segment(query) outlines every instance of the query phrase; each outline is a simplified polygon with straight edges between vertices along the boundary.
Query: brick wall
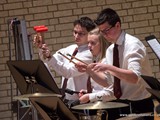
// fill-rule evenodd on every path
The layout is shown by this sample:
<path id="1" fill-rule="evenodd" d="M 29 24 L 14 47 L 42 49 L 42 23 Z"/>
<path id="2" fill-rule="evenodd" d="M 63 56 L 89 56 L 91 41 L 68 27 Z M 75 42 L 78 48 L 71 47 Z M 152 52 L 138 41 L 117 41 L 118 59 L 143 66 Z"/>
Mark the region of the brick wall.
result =
<path id="1" fill-rule="evenodd" d="M 49 29 L 49 31 L 45 33 L 45 38 L 46 42 L 49 46 L 53 53 L 57 50 L 70 44 L 73 42 L 72 33 L 72 29 L 73 27 L 72 22 L 76 19 L 82 16 L 88 16 L 94 19 L 99 11 L 106 7 L 110 7 L 116 10 L 121 17 L 122 21 L 122 28 L 124 29 L 129 33 L 134 35 L 141 39 L 147 47 L 153 71 L 155 77 L 160 78 L 159 67 L 159 61 L 154 54 L 151 49 L 147 44 L 144 39 L 147 36 L 153 34 L 160 40 L 160 0 L 0 0 L 0 120 L 11 120 L 12 113 L 11 112 L 11 87 L 14 88 L 13 94 L 16 94 L 15 90 L 16 86 L 14 82 L 11 85 L 11 81 L 13 81 L 10 76 L 10 73 L 6 64 L 6 61 L 10 59 L 9 53 L 9 49 L 8 28 L 7 21 L 15 17 L 20 20 L 25 18 L 27 26 L 27 31 L 34 34 L 33 26 L 38 25 L 46 25 Z M 38 59 L 37 49 L 33 48 L 34 52 L 33 59 Z M 12 41 L 12 50 L 13 56 L 10 57 L 14 59 L 14 46 Z M 60 77 L 55 74 L 59 85 L 60 83 Z"/>

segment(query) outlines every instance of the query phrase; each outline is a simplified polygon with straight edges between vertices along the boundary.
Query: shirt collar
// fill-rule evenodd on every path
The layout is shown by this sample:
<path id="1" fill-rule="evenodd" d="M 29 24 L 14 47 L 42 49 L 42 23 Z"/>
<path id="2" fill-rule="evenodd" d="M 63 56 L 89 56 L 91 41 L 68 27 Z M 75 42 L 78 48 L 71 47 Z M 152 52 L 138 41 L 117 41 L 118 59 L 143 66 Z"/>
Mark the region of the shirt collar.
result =
<path id="1" fill-rule="evenodd" d="M 117 45 L 122 45 L 125 39 L 125 33 L 126 32 L 122 31 L 119 37 L 116 42 Z"/>
<path id="2" fill-rule="evenodd" d="M 78 51 L 79 51 L 83 50 L 87 48 L 88 50 L 88 44 L 83 45 L 79 46 L 78 47 Z"/>
<path id="3" fill-rule="evenodd" d="M 98 56 L 94 56 L 93 59 L 93 61 L 98 62 L 100 59 L 100 53 Z"/>

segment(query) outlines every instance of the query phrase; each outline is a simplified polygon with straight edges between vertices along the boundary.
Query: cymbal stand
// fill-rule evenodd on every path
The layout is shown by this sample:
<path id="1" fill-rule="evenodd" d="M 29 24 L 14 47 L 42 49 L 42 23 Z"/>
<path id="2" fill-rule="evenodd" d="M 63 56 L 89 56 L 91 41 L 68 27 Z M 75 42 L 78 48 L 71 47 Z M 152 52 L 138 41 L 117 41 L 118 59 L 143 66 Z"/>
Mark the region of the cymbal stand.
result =
<path id="1" fill-rule="evenodd" d="M 18 114 L 17 115 L 18 119 L 21 118 L 19 119 L 21 120 L 25 119 L 24 118 L 27 114 L 28 113 L 30 112 L 31 108 L 30 106 L 25 113 L 24 113 L 22 117 L 20 118 L 19 113 L 20 113 L 19 108 L 18 109 Z M 19 102 L 21 101 L 18 101 L 18 106 L 20 106 Z"/>
<path id="2" fill-rule="evenodd" d="M 102 109 L 98 110 L 97 111 L 97 116 L 96 120 L 108 120 L 108 112 L 105 110 L 100 110 Z"/>
<path id="3" fill-rule="evenodd" d="M 108 112 L 106 110 L 102 110 L 102 109 L 97 110 L 97 113 L 94 115 L 90 115 L 89 111 L 91 110 L 86 110 L 88 109 L 84 110 L 84 114 L 79 114 L 78 112 L 79 116 L 80 119 L 91 120 L 108 120 Z"/>
<path id="4" fill-rule="evenodd" d="M 34 86 L 34 84 L 38 83 L 37 82 L 34 77 L 30 76 L 29 79 L 25 79 L 27 80 L 25 81 L 31 85 L 31 93 L 35 93 Z M 32 120 L 38 120 L 38 116 L 37 111 L 33 105 L 32 104 L 33 103 L 29 103 L 31 104 L 32 115 Z"/>
<path id="5" fill-rule="evenodd" d="M 20 109 L 19 111 L 20 105 L 20 103 L 22 99 L 20 100 L 18 100 L 18 107 L 17 116 L 18 120 L 23 120 L 24 118 L 27 114 L 28 113 L 29 113 L 31 109 L 32 120 L 38 120 L 38 118 L 37 111 L 29 100 L 27 100 L 28 103 L 26 104 L 31 105 L 28 109 L 23 115 L 20 119 L 20 114 L 19 116 L 20 112 Z M 25 76 L 26 81 L 29 85 L 30 87 L 31 85 L 31 94 L 35 92 L 34 88 L 34 84 L 36 84 L 37 83 L 34 77 L 31 77 Z"/>

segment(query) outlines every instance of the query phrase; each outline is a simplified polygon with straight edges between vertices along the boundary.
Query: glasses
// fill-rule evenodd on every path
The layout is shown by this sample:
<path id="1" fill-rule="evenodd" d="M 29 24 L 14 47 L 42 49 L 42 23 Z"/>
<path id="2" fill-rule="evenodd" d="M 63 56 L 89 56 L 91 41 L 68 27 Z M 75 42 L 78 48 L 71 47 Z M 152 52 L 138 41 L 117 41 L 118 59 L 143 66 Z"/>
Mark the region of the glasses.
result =
<path id="1" fill-rule="evenodd" d="M 73 31 L 74 36 L 77 34 L 81 37 L 86 35 L 86 33 L 81 32 Z"/>
<path id="2" fill-rule="evenodd" d="M 106 34 L 115 26 L 111 26 L 110 28 L 107 28 L 101 31 L 101 33 L 105 35 Z"/>

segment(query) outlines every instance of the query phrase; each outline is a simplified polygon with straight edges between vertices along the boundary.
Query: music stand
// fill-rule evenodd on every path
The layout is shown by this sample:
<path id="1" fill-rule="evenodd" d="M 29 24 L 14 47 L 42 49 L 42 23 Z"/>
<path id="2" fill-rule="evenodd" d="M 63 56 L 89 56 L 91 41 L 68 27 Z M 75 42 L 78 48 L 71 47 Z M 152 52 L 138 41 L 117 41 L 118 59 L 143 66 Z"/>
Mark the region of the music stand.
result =
<path id="1" fill-rule="evenodd" d="M 159 82 L 157 78 L 156 80 L 156 78 L 151 76 L 141 75 L 141 76 L 145 81 L 151 88 L 156 90 L 160 90 L 160 82 Z"/>
<path id="2" fill-rule="evenodd" d="M 160 91 L 158 90 L 153 89 L 149 88 L 146 88 L 149 93 L 150 93 L 156 98 L 159 103 L 160 103 Z"/>
<path id="3" fill-rule="evenodd" d="M 74 115 L 67 107 L 62 101 L 60 98 L 52 96 L 48 97 L 31 97 L 29 98 L 31 102 L 40 114 L 44 119 L 45 120 L 57 120 L 57 118 L 59 118 L 58 120 L 78 120 Z"/>
<path id="4" fill-rule="evenodd" d="M 61 92 L 58 87 L 54 80 L 54 79 L 50 73 L 47 68 L 41 60 L 17 60 L 13 61 L 7 61 L 7 64 L 14 79 L 21 94 L 22 95 L 26 96 L 23 98 L 23 96 L 17 96 L 18 99 L 16 99 L 20 101 L 18 101 L 18 105 L 17 114 L 19 119 L 19 112 L 20 114 L 19 107 L 19 102 L 23 103 L 22 102 L 22 100 L 26 100 L 26 98 L 29 99 L 29 95 L 33 95 L 34 92 L 36 96 L 37 94 L 38 93 L 45 93 L 44 95 L 46 95 L 46 93 L 52 93 L 59 95 L 61 95 Z M 31 108 L 33 113 L 34 118 L 32 119 L 37 120 L 36 111 L 30 107 L 22 117 L 21 119 L 28 113 Z M 40 94 L 38 94 L 38 95 L 42 95 Z M 13 108 L 15 107 L 13 106 L 12 106 Z M 22 97 L 23 99 L 21 99 Z"/>
<path id="5" fill-rule="evenodd" d="M 151 76 L 149 76 L 141 75 L 141 76 L 144 80 L 150 87 L 151 88 L 146 88 L 146 90 L 150 93 L 151 93 L 152 96 L 156 98 L 159 103 L 160 101 L 160 91 L 159 93 L 160 89 L 160 82 L 155 78 Z"/>
<path id="6" fill-rule="evenodd" d="M 61 94 L 61 92 L 54 80 L 54 79 L 50 73 L 47 68 L 41 60 L 16 60 L 14 61 L 7 61 L 7 64 L 16 83 L 18 87 L 21 94 L 29 94 L 37 92 L 42 93 L 50 93 Z"/>
<path id="7" fill-rule="evenodd" d="M 160 61 L 160 46 L 159 42 L 155 36 L 154 35 L 150 35 L 150 36 L 145 37 L 145 39 L 151 48 L 154 52 Z"/>

